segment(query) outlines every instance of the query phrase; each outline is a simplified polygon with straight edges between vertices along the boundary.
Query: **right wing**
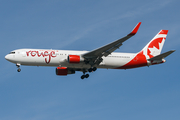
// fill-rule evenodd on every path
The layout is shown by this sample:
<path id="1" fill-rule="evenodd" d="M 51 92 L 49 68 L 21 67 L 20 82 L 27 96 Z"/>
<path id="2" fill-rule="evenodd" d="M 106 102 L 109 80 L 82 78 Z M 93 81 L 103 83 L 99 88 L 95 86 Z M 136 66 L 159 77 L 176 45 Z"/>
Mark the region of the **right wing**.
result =
<path id="1" fill-rule="evenodd" d="M 91 66 L 96 65 L 94 64 L 99 65 L 102 61 L 102 57 L 105 56 L 105 57 L 107 56 L 117 49 L 122 45 L 122 43 L 136 34 L 141 24 L 141 23 L 140 21 L 132 31 L 131 33 L 124 37 L 113 42 L 99 48 L 92 51 L 86 53 L 81 56 L 84 57 L 86 61 L 86 63 L 90 63 Z"/>

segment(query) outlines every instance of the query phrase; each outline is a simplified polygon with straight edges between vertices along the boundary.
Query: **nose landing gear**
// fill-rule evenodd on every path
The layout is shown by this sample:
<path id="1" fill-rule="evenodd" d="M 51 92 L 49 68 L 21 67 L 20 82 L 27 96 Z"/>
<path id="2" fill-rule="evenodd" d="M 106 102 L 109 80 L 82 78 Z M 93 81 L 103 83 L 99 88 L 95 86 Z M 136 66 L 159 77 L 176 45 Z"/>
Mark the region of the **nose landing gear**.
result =
<path id="1" fill-rule="evenodd" d="M 18 69 L 17 68 L 17 72 L 20 72 L 21 71 L 20 66 L 21 65 L 17 63 L 16 65 Z"/>

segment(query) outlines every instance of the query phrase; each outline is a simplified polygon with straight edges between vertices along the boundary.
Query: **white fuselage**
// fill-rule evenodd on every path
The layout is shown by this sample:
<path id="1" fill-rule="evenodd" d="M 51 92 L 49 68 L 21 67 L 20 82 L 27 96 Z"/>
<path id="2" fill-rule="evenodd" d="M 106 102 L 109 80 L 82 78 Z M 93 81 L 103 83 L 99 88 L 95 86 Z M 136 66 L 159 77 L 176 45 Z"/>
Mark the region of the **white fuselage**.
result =
<path id="1" fill-rule="evenodd" d="M 36 49 L 21 49 L 15 50 L 11 52 L 7 55 L 6 54 L 5 59 L 13 63 L 15 63 L 18 68 L 17 72 L 21 72 L 20 65 L 37 66 L 52 66 L 57 67 L 56 70 L 56 75 L 64 75 L 73 74 L 76 72 L 74 71 L 79 71 L 84 72 L 80 79 L 88 78 L 90 74 L 86 74 L 84 73 L 89 72 L 96 71 L 98 67 L 99 68 L 112 69 L 128 69 L 159 64 L 163 63 L 166 61 L 163 59 L 175 51 L 173 50 L 172 50 L 162 54 L 160 54 L 166 38 L 168 31 L 169 30 L 161 30 L 139 53 L 123 53 L 113 52 L 121 46 L 123 42 L 135 35 L 137 32 L 141 23 L 140 21 L 132 31 L 131 33 L 122 38 L 101 47 L 93 50 L 91 51 L 82 51 L 62 50 L 58 50 Z"/>
<path id="2" fill-rule="evenodd" d="M 7 60 L 13 63 L 22 65 L 35 66 L 52 66 L 57 67 L 59 66 L 73 68 L 88 68 L 92 67 L 88 64 L 83 63 L 85 62 L 81 62 L 77 64 L 69 63 L 67 59 L 68 57 L 68 55 L 81 55 L 88 52 L 89 51 L 81 51 L 63 50 L 55 50 L 37 49 L 19 49 L 13 51 L 5 57 Z M 118 68 L 126 64 L 133 59 L 136 55 L 137 54 L 129 53 L 121 53 L 113 52 L 112 54 L 107 56 L 108 57 L 103 57 L 102 56 L 103 60 L 98 66 L 95 67 L 100 68 L 108 68 L 113 69 Z"/>

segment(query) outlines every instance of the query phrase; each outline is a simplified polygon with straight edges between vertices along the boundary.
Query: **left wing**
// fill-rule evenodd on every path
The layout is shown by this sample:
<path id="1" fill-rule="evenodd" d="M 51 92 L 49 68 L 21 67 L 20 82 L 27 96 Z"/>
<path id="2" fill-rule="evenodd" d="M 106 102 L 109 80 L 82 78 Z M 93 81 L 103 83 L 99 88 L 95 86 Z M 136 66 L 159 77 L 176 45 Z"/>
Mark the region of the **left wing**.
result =
<path id="1" fill-rule="evenodd" d="M 136 34 L 141 24 L 141 22 L 139 22 L 132 31 L 131 33 L 124 37 L 113 42 L 99 48 L 84 54 L 81 56 L 85 58 L 85 62 L 90 64 L 92 66 L 96 64 L 99 65 L 102 61 L 102 57 L 105 56 L 105 57 L 107 56 L 117 49 L 122 45 L 122 43 Z"/>

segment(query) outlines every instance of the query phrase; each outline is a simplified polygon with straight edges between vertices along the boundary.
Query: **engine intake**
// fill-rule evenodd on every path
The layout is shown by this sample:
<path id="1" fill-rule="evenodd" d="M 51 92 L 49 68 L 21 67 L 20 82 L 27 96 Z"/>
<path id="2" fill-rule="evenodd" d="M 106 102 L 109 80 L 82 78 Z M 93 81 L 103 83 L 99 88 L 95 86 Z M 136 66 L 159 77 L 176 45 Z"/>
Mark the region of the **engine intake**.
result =
<path id="1" fill-rule="evenodd" d="M 66 76 L 66 75 L 70 74 L 74 74 L 76 72 L 73 70 L 68 70 L 68 68 L 64 67 L 57 67 L 56 70 L 56 75 Z"/>

